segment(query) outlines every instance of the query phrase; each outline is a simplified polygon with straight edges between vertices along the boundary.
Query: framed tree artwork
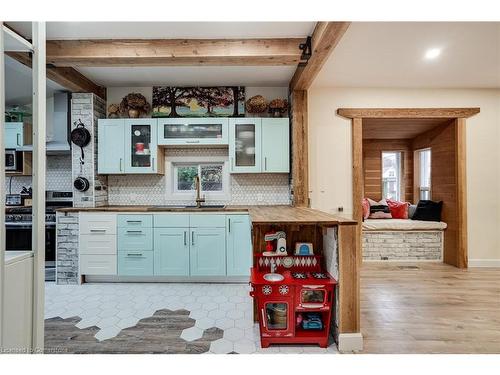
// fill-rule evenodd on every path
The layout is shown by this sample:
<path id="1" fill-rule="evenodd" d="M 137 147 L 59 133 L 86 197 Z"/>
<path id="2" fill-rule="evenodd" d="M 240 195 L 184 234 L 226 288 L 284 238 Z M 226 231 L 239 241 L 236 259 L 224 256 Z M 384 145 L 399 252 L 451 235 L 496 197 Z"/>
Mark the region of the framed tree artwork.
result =
<path id="1" fill-rule="evenodd" d="M 239 86 L 198 87 L 154 86 L 152 103 L 153 111 L 153 117 L 240 117 L 245 115 L 245 87 Z"/>

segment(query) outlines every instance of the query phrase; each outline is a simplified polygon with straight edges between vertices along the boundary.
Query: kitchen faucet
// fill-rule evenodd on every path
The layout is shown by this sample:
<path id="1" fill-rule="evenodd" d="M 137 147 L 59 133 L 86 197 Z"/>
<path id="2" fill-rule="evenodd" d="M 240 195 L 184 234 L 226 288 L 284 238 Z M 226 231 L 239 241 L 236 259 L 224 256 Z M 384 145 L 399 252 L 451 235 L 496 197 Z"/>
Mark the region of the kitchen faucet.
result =
<path id="1" fill-rule="evenodd" d="M 195 177 L 196 196 L 196 200 L 195 198 L 197 208 L 201 208 L 202 206 L 201 204 L 205 202 L 205 198 L 203 197 L 202 199 L 201 194 L 201 183 L 200 178 L 197 174 Z"/>

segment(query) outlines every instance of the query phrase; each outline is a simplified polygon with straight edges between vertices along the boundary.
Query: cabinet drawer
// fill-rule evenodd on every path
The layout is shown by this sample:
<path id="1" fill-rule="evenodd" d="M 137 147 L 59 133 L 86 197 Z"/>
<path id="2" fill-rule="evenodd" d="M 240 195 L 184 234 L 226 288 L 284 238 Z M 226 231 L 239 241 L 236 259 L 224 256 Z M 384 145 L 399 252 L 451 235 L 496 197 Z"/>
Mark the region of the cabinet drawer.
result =
<path id="1" fill-rule="evenodd" d="M 190 227 L 194 228 L 201 227 L 206 227 L 211 228 L 218 227 L 225 228 L 225 214 L 194 214 L 190 216 Z"/>
<path id="2" fill-rule="evenodd" d="M 116 275 L 117 271 L 117 255 L 94 255 L 82 254 L 80 257 L 80 273 L 84 275 Z"/>
<path id="3" fill-rule="evenodd" d="M 104 235 L 107 234 L 116 234 L 116 214 L 80 214 L 80 234 Z"/>
<path id="4" fill-rule="evenodd" d="M 154 272 L 154 255 L 153 251 L 120 251 L 118 254 L 118 275 L 129 276 L 152 276 Z"/>
<path id="5" fill-rule="evenodd" d="M 79 248 L 80 254 L 108 255 L 116 255 L 116 235 L 97 235 L 85 234 L 80 236 L 80 241 Z"/>
<path id="6" fill-rule="evenodd" d="M 137 249 L 142 250 L 153 250 L 153 228 L 118 228 L 118 247 L 119 251 L 126 250 L 133 250 Z"/>
<path id="7" fill-rule="evenodd" d="M 178 228 L 184 228 L 189 227 L 189 223 L 190 215 L 184 214 L 169 213 L 167 214 L 160 214 L 154 215 L 154 227 Z"/>
<path id="8" fill-rule="evenodd" d="M 151 228 L 153 223 L 153 219 L 152 215 L 117 215 L 117 226 L 125 228 Z"/>

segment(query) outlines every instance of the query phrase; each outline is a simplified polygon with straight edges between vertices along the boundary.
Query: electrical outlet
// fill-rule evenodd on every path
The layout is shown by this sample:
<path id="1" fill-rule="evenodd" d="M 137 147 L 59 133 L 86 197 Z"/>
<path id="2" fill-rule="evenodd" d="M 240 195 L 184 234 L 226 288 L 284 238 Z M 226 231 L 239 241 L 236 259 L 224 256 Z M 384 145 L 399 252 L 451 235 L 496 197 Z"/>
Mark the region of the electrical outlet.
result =
<path id="1" fill-rule="evenodd" d="M 343 212 L 343 206 L 339 206 L 338 208 L 338 212 Z"/>

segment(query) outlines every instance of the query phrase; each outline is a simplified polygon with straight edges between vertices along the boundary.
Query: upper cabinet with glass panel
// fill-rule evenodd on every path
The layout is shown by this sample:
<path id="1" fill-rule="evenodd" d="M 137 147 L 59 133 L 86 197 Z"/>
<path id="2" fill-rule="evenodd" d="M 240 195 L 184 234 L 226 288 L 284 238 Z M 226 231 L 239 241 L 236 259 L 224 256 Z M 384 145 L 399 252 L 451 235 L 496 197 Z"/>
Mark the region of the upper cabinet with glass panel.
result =
<path id="1" fill-rule="evenodd" d="M 163 119 L 158 119 L 158 145 L 228 145 L 228 124 L 229 120 L 226 118 L 167 118 Z"/>

